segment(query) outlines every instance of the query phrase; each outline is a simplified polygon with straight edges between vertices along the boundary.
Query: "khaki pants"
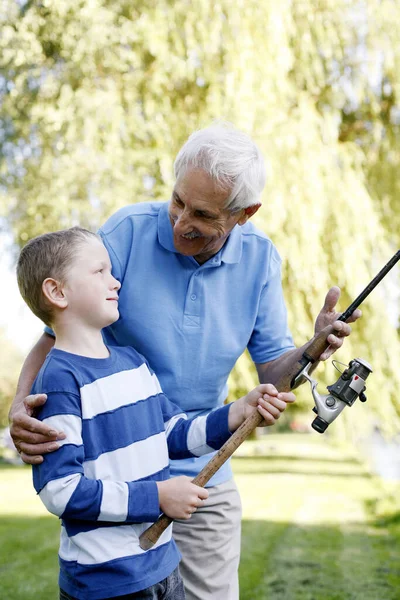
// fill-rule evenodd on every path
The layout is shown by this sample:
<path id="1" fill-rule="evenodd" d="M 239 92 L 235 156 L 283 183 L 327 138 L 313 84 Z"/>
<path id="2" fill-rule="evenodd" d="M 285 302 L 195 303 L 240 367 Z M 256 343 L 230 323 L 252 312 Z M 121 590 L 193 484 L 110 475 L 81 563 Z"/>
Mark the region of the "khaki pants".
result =
<path id="1" fill-rule="evenodd" d="M 235 482 L 231 480 L 222 484 L 209 488 L 209 497 L 205 502 L 192 516 L 189 520 L 183 520 L 175 521 L 173 525 L 173 536 L 182 555 L 180 570 L 183 578 L 187 600 L 239 600 L 238 570 L 240 555 L 241 531 L 241 505 L 240 498 Z"/>

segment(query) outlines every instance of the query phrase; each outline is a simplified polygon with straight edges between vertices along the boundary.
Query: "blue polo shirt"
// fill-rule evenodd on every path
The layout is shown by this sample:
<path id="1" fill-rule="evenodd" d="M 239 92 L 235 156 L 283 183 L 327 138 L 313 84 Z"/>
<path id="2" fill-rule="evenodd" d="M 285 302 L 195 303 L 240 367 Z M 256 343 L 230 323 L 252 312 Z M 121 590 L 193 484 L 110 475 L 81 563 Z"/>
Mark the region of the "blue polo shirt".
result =
<path id="1" fill-rule="evenodd" d="M 146 358 L 157 375 L 165 394 L 191 416 L 208 412 L 221 405 L 227 397 L 227 379 L 240 355 L 247 347 L 255 364 L 274 360 L 294 346 L 288 326 L 281 284 L 280 258 L 276 249 L 268 237 L 249 222 L 242 226 L 235 226 L 222 249 L 204 264 L 199 265 L 194 258 L 179 254 L 174 247 L 172 229 L 168 215 L 168 203 L 153 202 L 126 206 L 114 214 L 99 231 L 109 252 L 113 268 L 113 274 L 122 284 L 119 294 L 120 319 L 104 330 L 105 342 L 110 345 L 132 346 Z M 210 459 L 210 455 L 203 457 L 171 462 L 171 475 L 185 474 L 193 478 Z M 210 481 L 209 486 L 221 483 L 231 478 L 230 465 L 226 463 Z"/>

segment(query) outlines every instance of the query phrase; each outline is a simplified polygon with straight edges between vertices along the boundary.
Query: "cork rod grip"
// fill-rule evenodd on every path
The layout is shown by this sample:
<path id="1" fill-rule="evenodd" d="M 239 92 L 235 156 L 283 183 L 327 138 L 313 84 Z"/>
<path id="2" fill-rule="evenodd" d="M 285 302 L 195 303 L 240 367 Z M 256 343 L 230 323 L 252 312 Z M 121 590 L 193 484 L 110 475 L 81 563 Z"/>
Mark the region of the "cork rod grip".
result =
<path id="1" fill-rule="evenodd" d="M 225 443 L 192 481 L 197 486 L 204 487 L 211 478 L 258 425 L 263 421 L 263 417 L 256 411 L 242 423 L 242 424 Z M 162 514 L 155 523 L 142 533 L 139 539 L 140 546 L 143 550 L 147 550 L 153 547 L 167 527 L 173 522 L 173 519 L 164 514 Z"/>

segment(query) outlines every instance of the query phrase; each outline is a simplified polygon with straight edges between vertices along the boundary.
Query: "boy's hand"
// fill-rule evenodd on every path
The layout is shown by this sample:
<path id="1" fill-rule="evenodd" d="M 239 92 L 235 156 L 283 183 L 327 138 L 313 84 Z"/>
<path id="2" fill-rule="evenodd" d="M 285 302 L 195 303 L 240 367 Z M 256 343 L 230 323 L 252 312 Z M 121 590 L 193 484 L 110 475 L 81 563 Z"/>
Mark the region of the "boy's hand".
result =
<path id="1" fill-rule="evenodd" d="M 165 481 L 157 482 L 159 498 L 159 504 L 162 511 L 168 516 L 174 519 L 189 519 L 191 516 L 209 495 L 207 490 L 192 483 L 190 478 L 185 476 L 179 476 Z"/>
<path id="2" fill-rule="evenodd" d="M 232 403 L 231 402 L 228 418 L 228 426 L 230 431 L 234 431 L 250 416 L 257 410 L 263 416 L 264 422 L 259 426 L 270 426 L 275 424 L 286 407 L 288 403 L 293 403 L 295 400 L 295 395 L 291 392 L 278 392 L 274 385 L 270 384 L 261 384 L 245 396 Z"/>

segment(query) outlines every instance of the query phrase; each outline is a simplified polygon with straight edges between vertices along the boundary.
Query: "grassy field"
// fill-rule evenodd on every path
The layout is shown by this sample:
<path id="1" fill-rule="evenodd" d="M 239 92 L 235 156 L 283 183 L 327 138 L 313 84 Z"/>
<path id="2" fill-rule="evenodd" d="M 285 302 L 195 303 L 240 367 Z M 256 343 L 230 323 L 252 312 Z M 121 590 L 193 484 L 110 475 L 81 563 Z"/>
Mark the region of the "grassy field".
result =
<path id="1" fill-rule="evenodd" d="M 243 527 L 242 558 L 240 570 L 241 600 L 400 600 L 400 520 L 398 511 L 400 484 L 385 483 L 371 476 L 353 454 L 329 446 L 326 437 L 316 435 L 266 435 L 261 441 L 245 442 L 233 462 L 236 479 L 241 492 L 243 504 Z M 48 515 L 32 490 L 30 469 L 23 467 L 1 467 L 0 473 L 0 575 L 2 600 L 57 600 L 57 552 L 59 528 L 58 519 Z"/>

